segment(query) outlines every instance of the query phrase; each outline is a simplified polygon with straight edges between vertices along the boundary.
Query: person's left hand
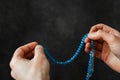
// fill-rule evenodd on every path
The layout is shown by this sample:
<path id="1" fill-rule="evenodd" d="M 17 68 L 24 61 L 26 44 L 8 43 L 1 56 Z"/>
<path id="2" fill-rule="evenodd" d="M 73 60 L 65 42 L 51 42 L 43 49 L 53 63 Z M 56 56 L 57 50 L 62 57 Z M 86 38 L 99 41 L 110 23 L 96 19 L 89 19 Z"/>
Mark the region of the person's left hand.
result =
<path id="1" fill-rule="evenodd" d="M 11 71 L 11 76 L 16 80 L 49 80 L 49 63 L 44 53 L 42 46 L 38 45 L 37 46 L 37 42 L 33 42 L 31 43 L 30 43 L 20 47 L 17 49 L 16 50 L 14 54 L 10 63 Z"/>

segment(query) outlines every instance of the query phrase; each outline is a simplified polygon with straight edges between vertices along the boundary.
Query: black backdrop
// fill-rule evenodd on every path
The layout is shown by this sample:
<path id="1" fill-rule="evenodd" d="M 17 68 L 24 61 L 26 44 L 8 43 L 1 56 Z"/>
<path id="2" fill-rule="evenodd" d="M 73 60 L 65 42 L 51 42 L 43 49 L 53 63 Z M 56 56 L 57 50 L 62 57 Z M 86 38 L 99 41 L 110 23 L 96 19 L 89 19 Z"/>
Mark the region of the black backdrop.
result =
<path id="1" fill-rule="evenodd" d="M 12 56 L 15 49 L 20 46 L 29 42 L 33 41 L 37 41 L 41 44 L 44 44 L 48 49 L 54 57 L 60 60 L 64 60 L 70 57 L 73 53 L 78 45 L 81 38 L 84 34 L 88 32 L 91 26 L 98 23 L 104 23 L 109 25 L 119 30 L 120 30 L 120 1 L 118 0 L 0 0 L 0 53 L 0 80 L 13 80 L 10 76 L 9 62 Z M 72 63 L 68 65 L 56 65 L 52 63 L 51 64 L 51 70 L 50 74 L 51 76 L 51 80 L 85 80 L 85 78 L 87 67 L 88 55 L 85 54 L 84 50 L 83 50 L 77 59 Z M 91 79 L 92 80 L 120 80 L 120 74 L 117 73 L 112 70 L 106 65 L 101 61 L 97 59 L 95 59 L 95 71 Z"/>

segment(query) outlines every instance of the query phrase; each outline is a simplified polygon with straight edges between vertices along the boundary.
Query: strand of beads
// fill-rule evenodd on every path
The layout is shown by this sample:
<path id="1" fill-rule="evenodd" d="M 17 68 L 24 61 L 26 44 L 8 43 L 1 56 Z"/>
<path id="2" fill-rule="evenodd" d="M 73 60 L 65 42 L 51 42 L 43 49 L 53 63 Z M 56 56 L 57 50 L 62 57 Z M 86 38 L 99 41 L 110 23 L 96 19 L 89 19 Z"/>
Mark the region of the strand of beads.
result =
<path id="1" fill-rule="evenodd" d="M 73 56 L 69 59 L 65 61 L 58 61 L 51 56 L 51 55 L 45 47 L 44 46 L 44 50 L 47 56 L 53 63 L 58 64 L 65 65 L 63 64 L 68 64 L 72 62 L 76 59 L 79 54 L 81 50 L 84 45 L 84 42 L 87 36 L 87 35 L 88 34 L 84 35 L 76 51 Z M 91 41 L 91 45 L 92 51 L 91 49 L 89 56 L 90 54 L 89 59 L 88 66 L 88 70 L 86 76 L 86 80 L 89 80 L 92 75 L 92 74 L 94 71 L 94 43 L 95 42 Z"/>
<path id="2" fill-rule="evenodd" d="M 94 43 L 95 42 L 91 41 L 91 46 L 92 50 L 90 51 L 88 64 L 88 70 L 86 76 L 86 80 L 89 80 L 92 75 L 94 71 Z"/>

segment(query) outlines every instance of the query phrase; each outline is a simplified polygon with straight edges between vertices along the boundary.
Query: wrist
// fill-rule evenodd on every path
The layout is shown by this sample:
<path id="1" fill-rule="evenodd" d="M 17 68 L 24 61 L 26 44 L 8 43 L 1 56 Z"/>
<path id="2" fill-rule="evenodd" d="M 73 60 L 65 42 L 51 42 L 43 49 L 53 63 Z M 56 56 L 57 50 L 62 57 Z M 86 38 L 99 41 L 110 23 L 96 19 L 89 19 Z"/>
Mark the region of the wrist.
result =
<path id="1" fill-rule="evenodd" d="M 116 56 L 112 54 L 112 56 L 110 56 L 110 57 L 106 62 L 107 65 L 115 71 L 119 73 L 120 73 L 120 59 L 116 57 Z"/>

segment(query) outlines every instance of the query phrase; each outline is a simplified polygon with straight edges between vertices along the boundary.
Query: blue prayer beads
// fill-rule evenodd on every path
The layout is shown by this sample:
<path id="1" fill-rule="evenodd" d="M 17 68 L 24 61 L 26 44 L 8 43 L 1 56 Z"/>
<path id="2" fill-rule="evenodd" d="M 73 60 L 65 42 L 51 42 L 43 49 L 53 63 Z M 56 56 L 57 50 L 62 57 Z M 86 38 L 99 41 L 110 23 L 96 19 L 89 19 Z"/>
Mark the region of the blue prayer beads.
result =
<path id="1" fill-rule="evenodd" d="M 92 75 L 94 71 L 94 43 L 95 42 L 91 41 L 91 46 L 92 50 L 90 51 L 88 64 L 88 68 L 86 76 L 86 80 L 89 80 Z"/>
<path id="2" fill-rule="evenodd" d="M 51 56 L 51 55 L 45 47 L 44 48 L 45 53 L 47 56 L 53 63 L 58 64 L 62 64 L 63 65 L 68 64 L 72 62 L 76 59 L 79 54 L 81 50 L 84 45 L 84 42 L 86 38 L 88 35 L 89 34 L 85 34 L 82 39 L 76 51 L 73 56 L 69 59 L 65 61 L 58 61 Z M 92 75 L 94 71 L 94 43 L 95 42 L 91 41 L 91 46 L 92 50 L 90 51 L 88 64 L 88 68 L 86 76 L 86 80 L 89 80 Z"/>

